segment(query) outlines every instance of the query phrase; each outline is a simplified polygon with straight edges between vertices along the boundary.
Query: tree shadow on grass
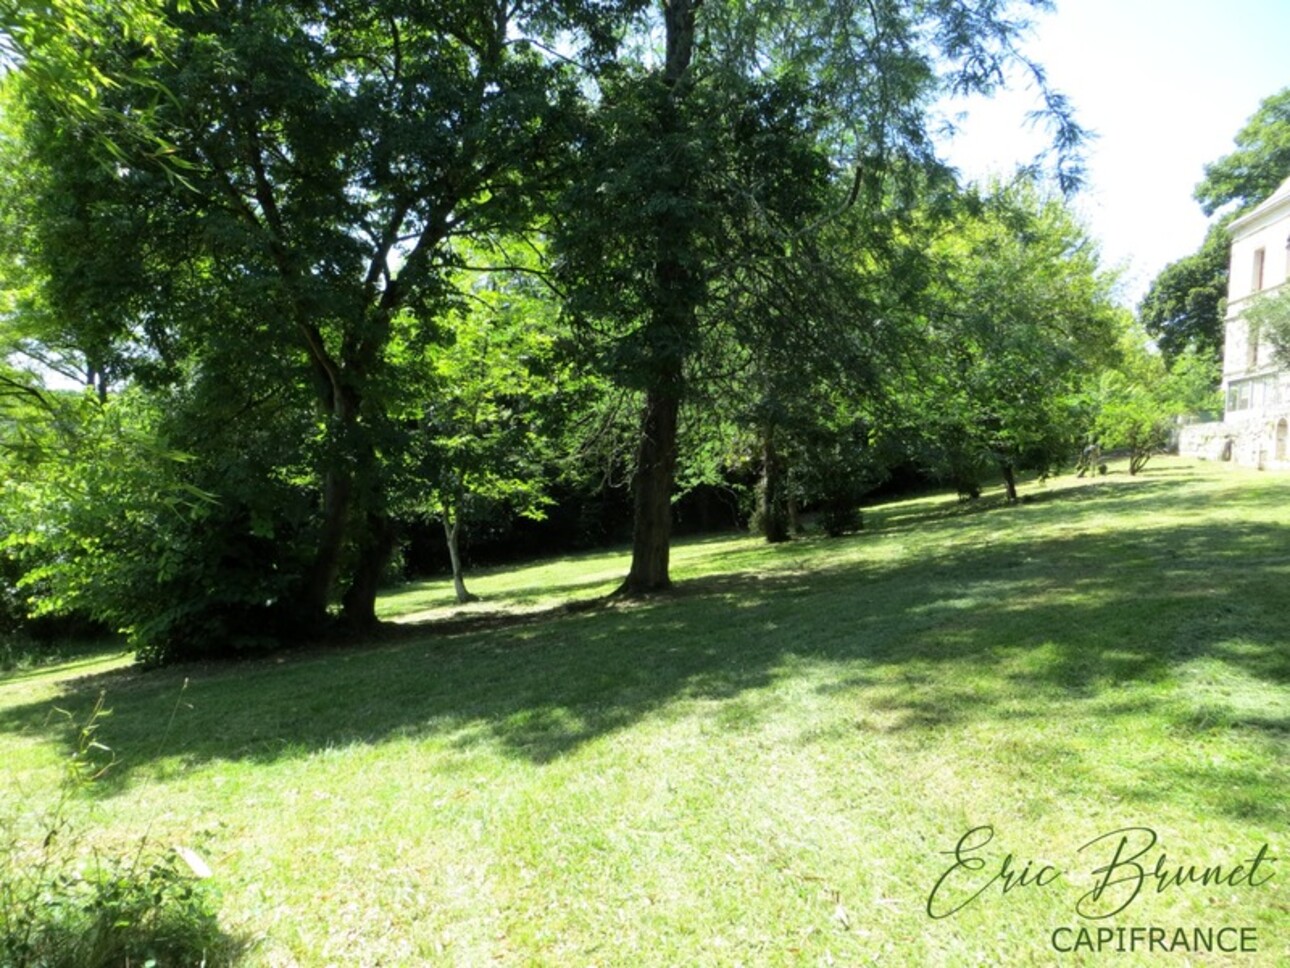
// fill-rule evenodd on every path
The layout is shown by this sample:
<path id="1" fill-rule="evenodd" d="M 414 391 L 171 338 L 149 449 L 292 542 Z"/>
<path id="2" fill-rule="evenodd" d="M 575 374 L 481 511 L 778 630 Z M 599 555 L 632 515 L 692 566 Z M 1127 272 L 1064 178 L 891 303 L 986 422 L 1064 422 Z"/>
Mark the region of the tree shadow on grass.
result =
<path id="1" fill-rule="evenodd" d="M 1157 509 L 1163 513 L 1212 510 L 1216 497 L 1209 490 L 1195 488 L 1195 479 L 1176 467 L 1165 466 L 1156 471 L 1149 469 L 1135 478 L 1122 474 L 1085 480 L 1068 477 L 1054 479 L 1029 489 L 1017 504 L 1008 504 L 999 494 L 991 494 L 977 501 L 943 504 L 933 507 L 896 505 L 889 509 L 875 508 L 870 516 L 878 522 L 878 527 L 907 527 L 943 519 L 965 519 L 981 514 L 1018 512 L 1039 514 L 1042 521 L 1053 517 L 1076 520 L 1093 511 L 1131 509 L 1137 512 Z M 1221 495 L 1223 509 L 1266 508 L 1268 499 L 1257 486 L 1226 490 Z M 1256 483 L 1274 486 L 1276 482 L 1256 479 Z"/>
<path id="2" fill-rule="evenodd" d="M 875 517 L 885 524 L 905 526 L 911 523 L 942 519 L 966 518 L 1012 508 L 1061 503 L 1065 512 L 1085 503 L 1130 498 L 1136 501 L 1167 499 L 1195 482 L 1187 479 L 1146 479 L 1115 476 L 1084 480 L 1067 477 L 1050 479 L 1028 489 L 1017 504 L 1009 504 L 1001 492 L 992 492 L 972 500 L 939 503 L 930 507 L 924 504 L 899 504 L 866 509 L 867 516 Z"/>
<path id="3" fill-rule="evenodd" d="M 1290 571 L 1287 528 L 1197 525 L 1175 528 L 1012 540 L 1005 548 L 963 540 L 933 556 L 893 563 L 821 563 L 793 571 L 729 574 L 689 580 L 674 595 L 430 632 L 406 629 L 374 646 L 152 672 L 128 669 L 66 681 L 59 705 L 83 710 L 103 691 L 113 714 L 102 735 L 120 754 L 119 766 L 96 787 L 110 797 L 141 770 L 187 768 L 218 760 L 275 761 L 338 746 L 407 737 L 469 748 L 485 745 L 524 762 L 547 764 L 652 716 L 683 715 L 687 702 L 713 703 L 716 729 L 750 729 L 763 716 L 769 687 L 811 669 L 820 689 L 853 694 L 864 726 L 917 736 L 998 718 L 1045 718 L 1054 702 L 1097 702 L 1098 715 L 1128 721 L 1154 706 L 1181 730 L 1198 729 L 1185 705 L 1165 709 L 1154 693 L 1117 703 L 1124 688 L 1172 681 L 1191 663 L 1203 660 L 1268 690 L 1290 682 L 1290 654 L 1278 593 Z M 70 746 L 76 739 L 41 701 L 0 710 L 0 732 L 48 734 Z M 1232 712 L 1224 726 L 1265 736 L 1285 727 L 1275 712 Z M 1249 810 L 1248 801 L 1217 798 L 1218 809 Z M 960 526 L 926 517 L 918 528 Z M 1195 782 L 1227 782 L 1216 772 Z"/>

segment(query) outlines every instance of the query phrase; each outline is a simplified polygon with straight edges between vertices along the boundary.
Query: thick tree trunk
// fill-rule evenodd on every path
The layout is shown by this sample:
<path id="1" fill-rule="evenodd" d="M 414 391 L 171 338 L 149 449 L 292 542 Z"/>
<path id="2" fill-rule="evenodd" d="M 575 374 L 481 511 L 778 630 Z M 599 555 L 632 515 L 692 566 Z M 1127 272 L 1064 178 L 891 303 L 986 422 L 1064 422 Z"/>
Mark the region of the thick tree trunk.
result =
<path id="1" fill-rule="evenodd" d="M 357 560 L 351 580 L 342 600 L 344 624 L 350 629 L 360 631 L 374 628 L 378 623 L 375 611 L 375 604 L 383 575 L 397 544 L 397 534 L 393 525 L 383 514 L 370 513 L 366 515 L 364 532 L 359 543 Z"/>
<path id="2" fill-rule="evenodd" d="M 477 601 L 478 597 L 468 592 L 464 580 L 464 572 L 459 549 L 459 539 L 461 527 L 459 516 L 450 514 L 448 508 L 443 509 L 443 524 L 451 562 L 453 582 L 457 603 L 462 604 Z"/>
<path id="3" fill-rule="evenodd" d="M 632 483 L 634 502 L 634 528 L 631 569 L 620 591 L 627 594 L 646 594 L 670 588 L 669 567 L 671 520 L 671 499 L 677 451 L 676 433 L 679 402 L 674 386 L 667 386 L 664 393 L 653 388 L 647 393 L 636 465 Z"/>
<path id="4" fill-rule="evenodd" d="M 329 442 L 333 450 L 323 476 L 322 526 L 313 562 L 306 574 L 301 598 L 302 618 L 308 625 L 320 627 L 325 624 L 356 514 L 364 510 L 358 501 L 356 467 L 373 457 L 370 451 L 357 453 L 352 449 L 358 422 L 359 399 L 337 382 L 325 399 L 334 424 Z M 370 516 L 360 519 L 365 528 L 359 539 L 359 557 L 367 556 L 369 543 L 379 535 L 365 529 L 371 524 Z M 343 605 L 348 622 L 355 613 L 348 601 L 354 597 L 347 591 Z"/>
<path id="5" fill-rule="evenodd" d="M 353 477 L 347 472 L 333 467 L 325 473 L 323 488 L 323 516 L 322 531 L 312 564 L 305 577 L 301 600 L 304 621 L 321 626 L 325 620 L 332 593 L 339 571 L 348 526 L 353 494 Z"/>
<path id="6" fill-rule="evenodd" d="M 796 497 L 791 491 L 787 498 L 787 513 L 790 531 L 794 535 L 799 536 L 803 535 L 805 530 L 801 519 L 800 510 Z"/>
<path id="7" fill-rule="evenodd" d="M 1007 496 L 1008 503 L 1016 503 L 1018 499 L 1014 469 L 1010 463 L 1002 463 L 1001 468 L 1004 480 Z"/>
<path id="8" fill-rule="evenodd" d="M 774 445 L 773 430 L 768 427 L 763 429 L 763 471 L 759 489 L 761 522 L 764 535 L 768 543 L 782 543 L 790 539 L 787 507 L 784 491 L 784 478 L 783 467 Z"/>

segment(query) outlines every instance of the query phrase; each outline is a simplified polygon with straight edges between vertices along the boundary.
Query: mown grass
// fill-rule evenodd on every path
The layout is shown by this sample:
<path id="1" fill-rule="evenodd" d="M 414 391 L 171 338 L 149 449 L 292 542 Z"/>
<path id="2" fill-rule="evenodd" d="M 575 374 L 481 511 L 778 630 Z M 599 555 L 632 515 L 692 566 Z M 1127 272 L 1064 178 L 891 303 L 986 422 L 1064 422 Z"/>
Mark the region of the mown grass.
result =
<path id="1" fill-rule="evenodd" d="M 1254 927 L 1258 952 L 1204 956 L 1204 964 L 1290 964 L 1290 869 L 1278 858 L 1266 884 L 1148 889 L 1117 918 L 1080 922 L 1074 907 L 1115 845 L 1078 849 L 1102 833 L 1133 826 L 1155 829 L 1171 863 L 1233 866 L 1267 843 L 1274 858 L 1287 853 L 1290 478 L 1162 459 L 1141 475 L 1030 484 L 1015 508 L 990 495 L 974 507 L 936 496 L 870 508 L 864 534 L 768 547 L 742 535 L 683 544 L 675 554 L 676 594 L 569 614 L 513 614 L 608 592 L 626 567 L 623 552 L 587 555 L 473 578 L 483 602 L 458 611 L 446 582 L 400 590 L 383 601 L 383 615 L 478 619 L 478 624 L 431 624 L 363 649 L 321 650 L 239 665 L 140 672 L 112 660 L 0 681 L 0 741 L 9 810 L 47 795 L 72 739 L 50 706 L 87 709 L 102 690 L 114 712 L 99 733 L 120 760 L 82 807 L 97 839 L 204 843 L 223 895 L 225 928 L 261 939 L 250 960 L 268 965 L 767 965 L 1186 964 L 1188 955 L 1058 955 L 1049 937 L 1060 926 Z M 930 919 L 926 901 L 960 836 L 984 823 L 995 828 L 987 870 L 948 881 L 958 892 L 989 877 L 1008 853 L 1065 871 L 1050 887 L 991 888 L 950 918 Z"/>

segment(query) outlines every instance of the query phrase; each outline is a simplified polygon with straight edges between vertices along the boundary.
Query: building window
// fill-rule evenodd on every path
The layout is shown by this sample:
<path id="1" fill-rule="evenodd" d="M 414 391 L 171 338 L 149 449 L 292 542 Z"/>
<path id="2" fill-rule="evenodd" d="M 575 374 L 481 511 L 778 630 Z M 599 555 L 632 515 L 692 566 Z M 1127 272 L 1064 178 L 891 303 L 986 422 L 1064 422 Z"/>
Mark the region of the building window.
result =
<path id="1" fill-rule="evenodd" d="M 1226 400 L 1226 409 L 1229 413 L 1248 410 L 1257 410 L 1262 411 L 1281 405 L 1284 396 L 1276 376 L 1271 375 L 1262 377 L 1234 381 L 1228 384 Z"/>
<path id="2" fill-rule="evenodd" d="M 1259 248 L 1254 252 L 1251 291 L 1258 292 L 1262 290 L 1264 286 L 1264 278 L 1265 248 Z"/>
<path id="3" fill-rule="evenodd" d="M 1253 323 L 1248 323 L 1247 328 L 1247 368 L 1252 369 L 1256 367 L 1258 363 L 1259 337 L 1259 327 Z"/>
<path id="4" fill-rule="evenodd" d="M 1285 461 L 1287 458 L 1287 437 L 1290 430 L 1286 419 L 1282 418 L 1277 424 L 1276 433 L 1275 452 L 1277 461 Z"/>

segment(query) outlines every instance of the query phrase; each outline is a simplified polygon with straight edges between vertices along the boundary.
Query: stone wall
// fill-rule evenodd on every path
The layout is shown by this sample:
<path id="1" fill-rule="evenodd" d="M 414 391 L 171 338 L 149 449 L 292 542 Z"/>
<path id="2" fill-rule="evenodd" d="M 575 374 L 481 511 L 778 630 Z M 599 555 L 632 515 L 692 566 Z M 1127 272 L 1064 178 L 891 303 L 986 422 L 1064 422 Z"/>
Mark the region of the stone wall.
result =
<path id="1" fill-rule="evenodd" d="M 1290 409 L 1243 419 L 1230 419 L 1225 422 L 1213 422 L 1189 424 L 1180 429 L 1178 440 L 1178 455 L 1218 461 L 1229 461 L 1238 465 L 1262 469 L 1290 470 Z"/>
<path id="2" fill-rule="evenodd" d="M 1231 435 L 1230 428 L 1222 422 L 1191 423 L 1180 429 L 1178 437 L 1178 452 L 1180 456 L 1212 460 L 1223 460 L 1227 442 Z"/>

